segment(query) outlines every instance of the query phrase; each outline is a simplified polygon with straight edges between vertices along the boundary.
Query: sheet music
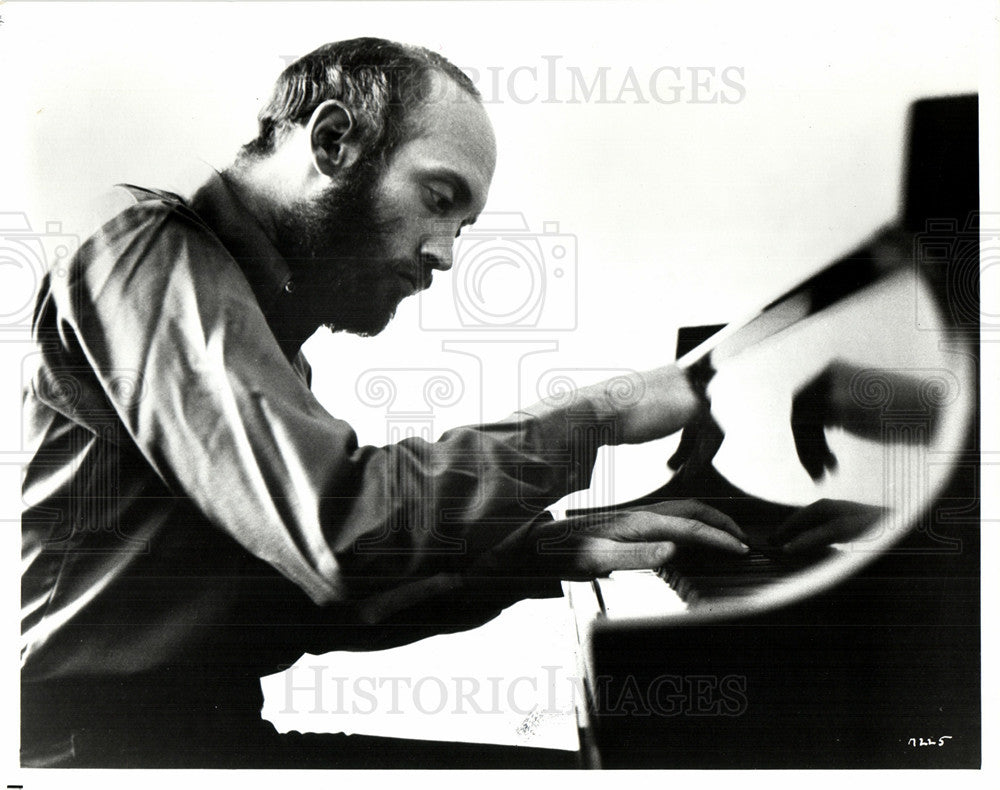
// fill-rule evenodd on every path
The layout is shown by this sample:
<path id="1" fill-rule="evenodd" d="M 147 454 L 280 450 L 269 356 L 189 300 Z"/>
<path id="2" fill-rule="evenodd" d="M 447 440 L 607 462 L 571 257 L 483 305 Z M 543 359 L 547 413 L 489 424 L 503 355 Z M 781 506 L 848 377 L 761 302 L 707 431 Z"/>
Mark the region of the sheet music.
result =
<path id="1" fill-rule="evenodd" d="M 290 671 L 262 678 L 265 699 L 262 716 L 273 723 L 279 732 L 297 731 L 375 735 L 389 737 L 534 747 L 574 751 L 579 748 L 575 702 L 579 693 L 576 628 L 564 598 L 520 601 L 480 628 L 460 633 L 433 636 L 405 646 L 374 652 L 333 652 L 319 656 L 305 654 Z"/>

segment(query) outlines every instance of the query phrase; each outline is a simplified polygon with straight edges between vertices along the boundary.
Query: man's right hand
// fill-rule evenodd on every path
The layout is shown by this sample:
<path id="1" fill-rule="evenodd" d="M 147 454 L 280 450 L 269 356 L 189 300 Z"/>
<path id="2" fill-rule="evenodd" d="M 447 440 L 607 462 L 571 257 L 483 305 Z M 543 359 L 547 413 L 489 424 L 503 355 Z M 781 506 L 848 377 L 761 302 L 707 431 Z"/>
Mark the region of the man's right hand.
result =
<path id="1" fill-rule="evenodd" d="M 746 535 L 730 517 L 696 500 L 674 500 L 644 506 L 638 509 L 575 517 L 563 520 L 534 523 L 512 535 L 483 557 L 478 569 L 480 573 L 528 577 L 543 577 L 569 580 L 594 578 L 618 570 L 650 569 L 660 567 L 674 555 L 678 543 L 738 554 L 747 552 Z"/>

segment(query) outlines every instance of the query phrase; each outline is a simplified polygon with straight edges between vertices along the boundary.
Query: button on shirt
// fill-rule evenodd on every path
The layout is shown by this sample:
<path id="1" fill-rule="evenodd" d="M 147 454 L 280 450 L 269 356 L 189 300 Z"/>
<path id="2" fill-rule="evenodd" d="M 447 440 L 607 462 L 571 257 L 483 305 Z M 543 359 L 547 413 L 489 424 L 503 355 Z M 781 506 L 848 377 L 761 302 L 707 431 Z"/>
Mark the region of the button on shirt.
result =
<path id="1" fill-rule="evenodd" d="M 84 242 L 67 268 L 46 276 L 35 312 L 33 370 L 24 394 L 24 438 L 33 452 L 24 480 L 22 611 L 22 682 L 116 676 L 189 667 L 246 665 L 248 672 L 273 671 L 274 660 L 294 661 L 304 650 L 341 648 L 339 624 L 365 610 L 370 620 L 447 590 L 460 597 L 462 575 L 497 542 L 545 515 L 544 508 L 589 482 L 596 451 L 585 427 L 596 416 L 575 410 L 457 429 L 433 443 L 414 438 L 386 447 L 360 446 L 349 424 L 331 415 L 309 391 L 307 367 L 296 335 L 297 295 L 288 266 L 218 173 L 190 197 L 122 186 L 127 205 Z M 315 643 L 284 644 L 282 625 L 306 624 Z"/>

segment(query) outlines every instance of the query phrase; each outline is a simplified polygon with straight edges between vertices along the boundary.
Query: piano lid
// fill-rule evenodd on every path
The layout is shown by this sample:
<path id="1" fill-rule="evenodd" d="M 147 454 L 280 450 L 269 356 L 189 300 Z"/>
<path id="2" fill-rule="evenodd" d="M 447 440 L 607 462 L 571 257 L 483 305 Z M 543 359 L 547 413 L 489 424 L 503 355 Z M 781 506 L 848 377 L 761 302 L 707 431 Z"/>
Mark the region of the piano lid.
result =
<path id="1" fill-rule="evenodd" d="M 707 393 L 716 430 L 724 437 L 704 458 L 688 458 L 675 479 L 646 499 L 695 495 L 724 510 L 732 500 L 753 497 L 769 506 L 751 526 L 758 550 L 772 551 L 768 538 L 793 511 L 823 521 L 823 509 L 802 510 L 813 502 L 838 502 L 846 512 L 872 514 L 848 539 L 835 542 L 833 550 L 778 569 L 770 567 L 755 580 L 739 580 L 704 600 L 693 599 L 682 617 L 725 618 L 773 608 L 810 596 L 852 575 L 914 530 L 944 489 L 968 447 L 978 405 L 978 376 L 975 365 L 979 308 L 978 280 L 977 97 L 968 96 L 920 101 L 911 110 L 906 193 L 898 222 L 875 233 L 868 241 L 744 319 L 726 327 L 681 357 L 679 363 Z M 819 440 L 837 460 L 816 474 L 803 468 L 801 443 L 792 434 L 793 408 L 818 380 L 827 380 L 824 396 L 846 416 L 819 427 Z M 711 474 L 722 478 L 724 486 L 702 485 Z"/>

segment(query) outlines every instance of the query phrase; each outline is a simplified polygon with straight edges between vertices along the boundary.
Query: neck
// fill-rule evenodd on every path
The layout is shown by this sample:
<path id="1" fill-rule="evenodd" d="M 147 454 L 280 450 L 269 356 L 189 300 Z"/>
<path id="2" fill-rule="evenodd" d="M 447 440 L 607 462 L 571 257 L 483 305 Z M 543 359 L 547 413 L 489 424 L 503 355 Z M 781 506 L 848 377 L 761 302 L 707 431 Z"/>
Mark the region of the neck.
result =
<path id="1" fill-rule="evenodd" d="M 282 198 L 281 181 L 271 158 L 253 161 L 236 161 L 222 172 L 222 176 L 232 191 L 248 211 L 257 221 L 271 242 L 277 244 L 278 237 L 276 223 L 277 209 Z"/>
<path id="2" fill-rule="evenodd" d="M 288 192 L 286 177 L 275 162 L 275 156 L 258 160 L 238 160 L 220 173 L 229 188 L 248 212 L 258 223 L 269 240 L 282 255 L 287 255 L 287 251 L 281 249 L 277 219 Z M 300 345 L 322 325 L 301 302 L 306 290 L 302 271 L 297 271 L 293 260 L 288 261 L 296 289 L 296 309 L 284 313 L 277 322 L 271 322 L 273 330 L 287 356 L 293 357 Z"/>

